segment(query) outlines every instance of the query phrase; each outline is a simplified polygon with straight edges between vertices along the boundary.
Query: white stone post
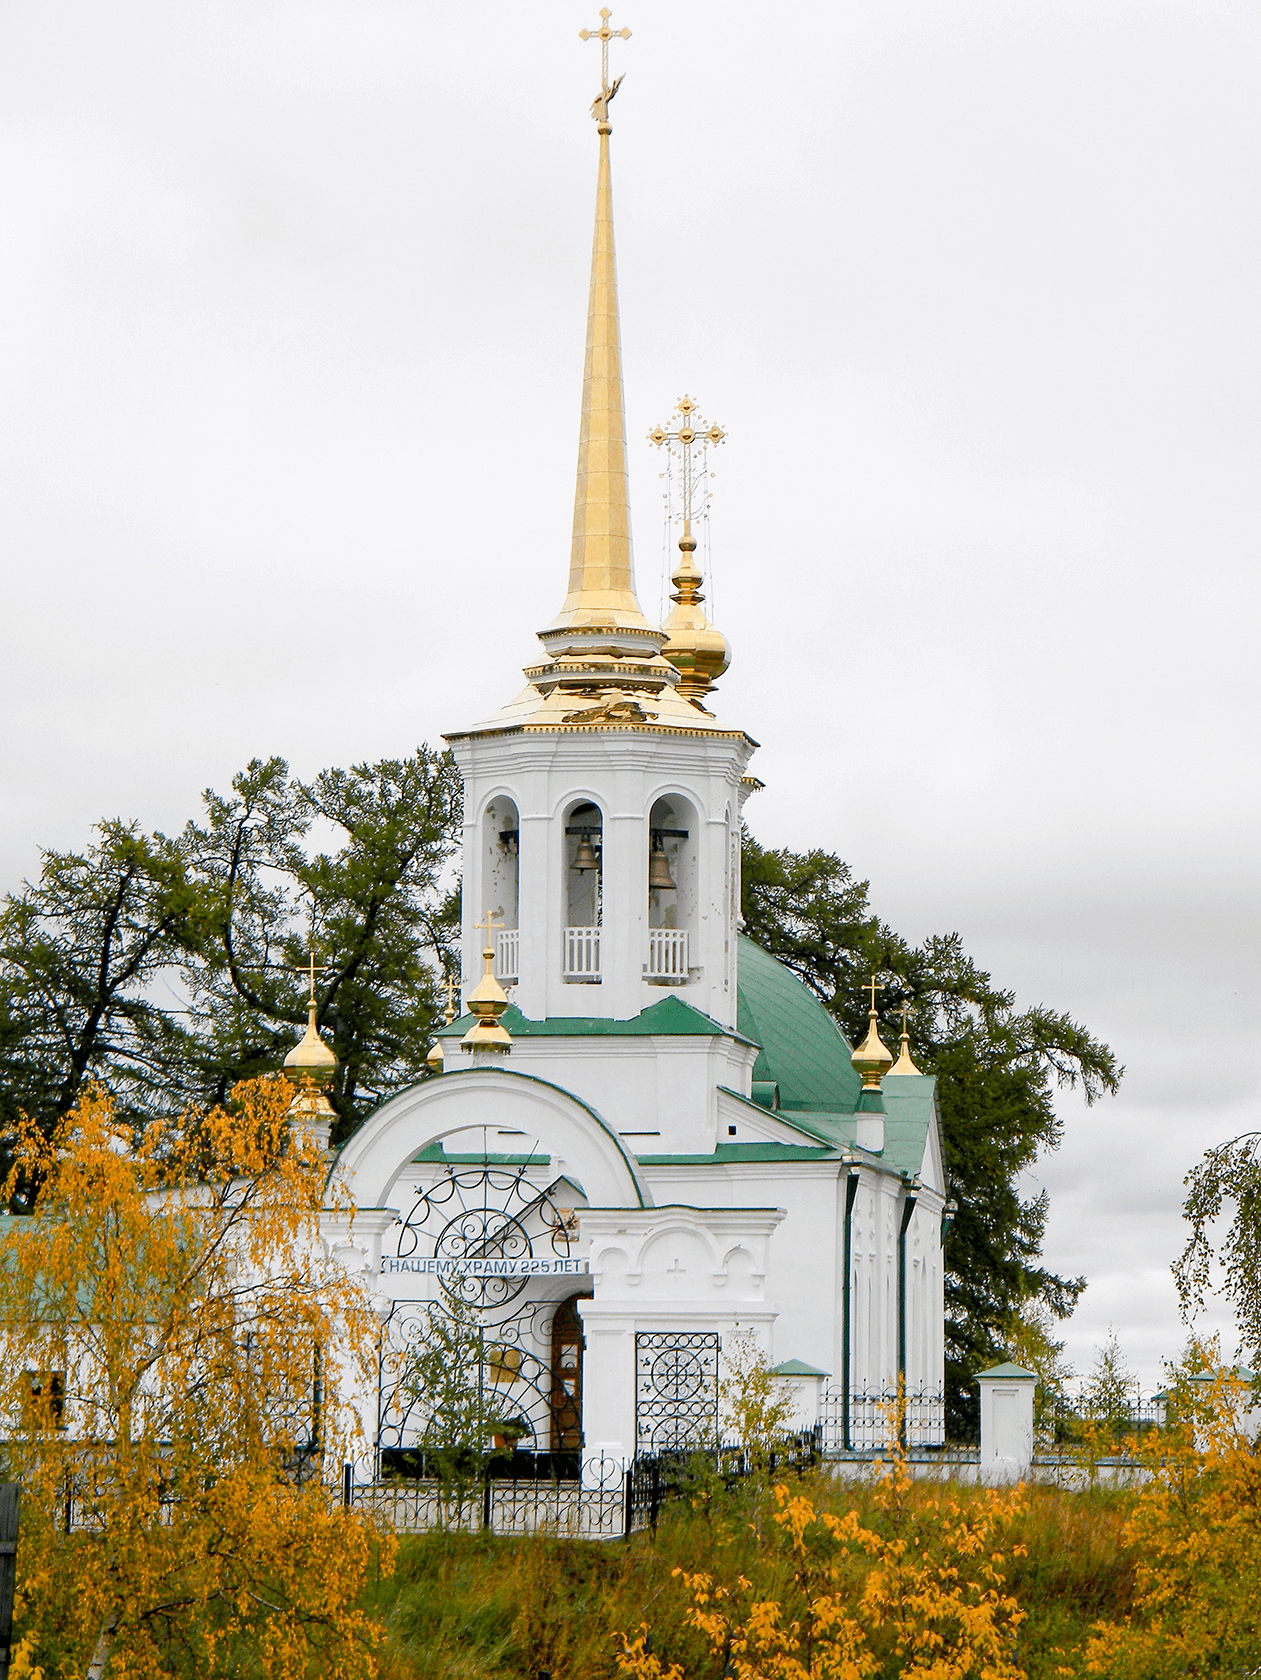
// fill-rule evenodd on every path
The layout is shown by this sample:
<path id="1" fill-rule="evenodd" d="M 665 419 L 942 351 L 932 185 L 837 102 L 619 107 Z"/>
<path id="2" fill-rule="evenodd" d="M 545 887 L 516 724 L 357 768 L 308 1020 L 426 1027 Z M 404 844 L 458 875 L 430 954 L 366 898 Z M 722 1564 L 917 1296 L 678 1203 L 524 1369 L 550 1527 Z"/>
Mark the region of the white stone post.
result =
<path id="1" fill-rule="evenodd" d="M 1011 1363 L 1004 1363 L 980 1373 L 977 1380 L 980 1392 L 980 1474 L 983 1481 L 997 1483 L 1020 1481 L 1028 1474 L 1032 1462 L 1034 1438 L 1034 1397 L 1037 1375 Z"/>

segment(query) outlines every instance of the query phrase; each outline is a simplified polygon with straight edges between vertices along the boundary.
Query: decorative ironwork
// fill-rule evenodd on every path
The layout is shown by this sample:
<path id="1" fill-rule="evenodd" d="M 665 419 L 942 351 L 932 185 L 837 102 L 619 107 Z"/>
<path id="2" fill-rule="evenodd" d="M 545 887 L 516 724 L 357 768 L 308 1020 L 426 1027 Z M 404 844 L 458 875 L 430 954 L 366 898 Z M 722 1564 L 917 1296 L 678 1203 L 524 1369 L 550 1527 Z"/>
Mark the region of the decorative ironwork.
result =
<path id="1" fill-rule="evenodd" d="M 718 1439 L 718 1358 L 720 1343 L 716 1332 L 637 1332 L 636 1337 L 636 1438 L 638 1451 L 683 1450 L 708 1446 Z"/>
<path id="2" fill-rule="evenodd" d="M 576 1273 L 561 1287 L 575 1288 L 581 1263 L 571 1258 L 578 1225 L 573 1201 L 581 1194 L 565 1178 L 545 1179 L 538 1169 L 549 1164 L 531 1145 L 519 1157 L 445 1166 L 430 1184 L 416 1184 L 414 1202 L 401 1222 L 396 1252 L 402 1269 L 432 1279 L 431 1299 L 397 1299 L 381 1333 L 375 1452 L 358 1473 L 375 1482 L 383 1473 L 413 1477 L 432 1474 L 435 1449 L 481 1460 L 490 1454 L 577 1452 L 581 1446 L 581 1322 L 573 1306 L 574 1298 L 521 1300 L 525 1291 L 557 1270 Z M 412 1352 L 428 1344 L 430 1360 L 435 1346 L 452 1379 L 444 1400 L 406 1377 Z M 461 1445 L 452 1448 L 452 1417 Z"/>
<path id="3" fill-rule="evenodd" d="M 542 1187 L 528 1177 L 530 1161 L 517 1167 L 487 1164 L 466 1168 L 449 1168 L 430 1187 L 415 1186 L 415 1201 L 403 1220 L 397 1250 L 399 1259 L 420 1255 L 454 1263 L 437 1274 L 443 1291 L 462 1304 L 479 1310 L 501 1307 L 522 1295 L 529 1282 L 528 1275 L 473 1275 L 460 1270 L 460 1261 L 520 1260 L 535 1255 L 540 1245 L 556 1256 L 568 1257 L 574 1228 L 572 1207 L 562 1208 L 553 1198 L 562 1178 Z"/>

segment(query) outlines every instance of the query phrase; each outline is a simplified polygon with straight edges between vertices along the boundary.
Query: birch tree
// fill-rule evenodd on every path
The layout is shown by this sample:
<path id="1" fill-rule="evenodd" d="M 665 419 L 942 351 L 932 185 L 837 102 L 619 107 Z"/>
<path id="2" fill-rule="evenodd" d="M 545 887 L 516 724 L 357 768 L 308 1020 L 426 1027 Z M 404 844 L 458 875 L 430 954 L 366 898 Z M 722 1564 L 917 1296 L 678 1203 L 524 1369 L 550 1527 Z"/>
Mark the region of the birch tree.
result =
<path id="1" fill-rule="evenodd" d="M 6 1218 L 0 1270 L 0 1409 L 8 1419 L 7 1472 L 24 1483 L 18 1635 L 48 1680 L 183 1673 L 210 1676 L 253 1670 L 288 1680 L 314 1674 L 348 1680 L 373 1674 L 376 1627 L 356 1605 L 374 1551 L 388 1569 L 394 1547 L 339 1501 L 337 1483 L 354 1421 L 337 1395 L 337 1372 L 368 1373 L 376 1323 L 359 1286 L 321 1252 L 317 1228 L 326 1168 L 323 1154 L 290 1135 L 285 1115 L 292 1089 L 272 1078 L 240 1086 L 227 1106 L 176 1122 L 153 1121 L 136 1141 L 99 1088 L 90 1088 L 50 1138 L 33 1122 L 18 1127 L 13 1171 L 40 1185 L 31 1215 Z"/>

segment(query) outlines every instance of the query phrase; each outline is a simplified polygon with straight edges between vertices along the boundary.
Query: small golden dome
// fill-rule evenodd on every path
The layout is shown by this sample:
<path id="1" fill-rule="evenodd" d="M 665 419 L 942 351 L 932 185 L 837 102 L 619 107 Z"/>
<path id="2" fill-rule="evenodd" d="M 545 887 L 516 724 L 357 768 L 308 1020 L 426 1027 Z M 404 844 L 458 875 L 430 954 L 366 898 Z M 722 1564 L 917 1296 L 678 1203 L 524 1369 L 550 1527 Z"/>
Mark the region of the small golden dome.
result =
<path id="1" fill-rule="evenodd" d="M 303 1038 L 286 1057 L 283 1066 L 284 1075 L 297 1085 L 309 1081 L 317 1086 L 330 1082 L 336 1072 L 337 1057 L 321 1038 L 316 1025 L 317 1006 L 313 998 L 308 1005 L 308 1024 Z"/>
<path id="2" fill-rule="evenodd" d="M 906 1024 L 907 1010 L 905 1004 L 902 1008 L 902 1031 L 900 1037 L 900 1052 L 897 1061 L 890 1070 L 889 1076 L 921 1075 L 921 1070 L 915 1065 L 909 1050 L 909 1035 Z"/>
<path id="3" fill-rule="evenodd" d="M 703 577 L 693 558 L 697 543 L 686 523 L 680 543 L 681 559 L 672 579 L 676 589 L 671 598 L 676 604 L 662 626 L 668 638 L 662 650 L 663 654 L 680 672 L 679 694 L 697 701 L 710 690 L 730 666 L 731 652 L 725 637 L 711 625 L 701 605 L 704 597 L 700 589 Z"/>
<path id="4" fill-rule="evenodd" d="M 873 1007 L 869 1012 L 869 1025 L 866 1038 L 860 1046 L 853 1051 L 851 1058 L 852 1064 L 862 1077 L 862 1091 L 880 1091 L 882 1078 L 894 1064 L 892 1055 L 879 1036 L 877 1025 L 877 1012 Z"/>
<path id="5" fill-rule="evenodd" d="M 426 1063 L 431 1073 L 440 1074 L 444 1071 L 444 1052 L 441 1040 L 436 1038 L 426 1058 Z"/>
<path id="6" fill-rule="evenodd" d="M 489 943 L 483 952 L 484 968 L 483 976 L 466 1000 L 466 1007 L 476 1018 L 473 1025 L 461 1040 L 461 1047 L 468 1051 L 485 1049 L 506 1053 L 511 1049 L 512 1041 L 511 1036 L 501 1023 L 500 1018 L 508 1007 L 508 998 L 493 973 L 495 952 Z"/>

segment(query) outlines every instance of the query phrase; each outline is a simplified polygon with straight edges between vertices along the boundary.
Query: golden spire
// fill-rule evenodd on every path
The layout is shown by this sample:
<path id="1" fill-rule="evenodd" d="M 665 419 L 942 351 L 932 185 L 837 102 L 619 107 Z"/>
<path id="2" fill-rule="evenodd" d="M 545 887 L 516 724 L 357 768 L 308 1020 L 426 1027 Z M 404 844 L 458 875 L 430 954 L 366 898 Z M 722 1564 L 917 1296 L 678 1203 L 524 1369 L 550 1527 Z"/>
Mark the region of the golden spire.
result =
<path id="1" fill-rule="evenodd" d="M 592 107 L 599 133 L 599 164 L 576 488 L 568 590 L 560 614 L 539 636 L 550 655 L 588 654 L 611 650 L 653 659 L 665 637 L 646 620 L 636 595 L 633 569 L 610 167 L 608 105 L 623 78 L 608 83 L 608 42 L 615 37 L 629 38 L 629 30 L 612 31 L 606 7 L 599 30 L 579 32 L 583 39 L 599 38 L 602 48 L 602 86 Z"/>
<path id="2" fill-rule="evenodd" d="M 726 435 L 716 424 L 706 429 L 693 400 L 685 393 L 675 408 L 673 430 L 657 425 L 647 437 L 659 449 L 663 444 L 680 459 L 683 532 L 678 544 L 682 556 L 672 579 L 676 589 L 671 598 L 675 605 L 662 626 L 668 638 L 662 652 L 680 672 L 679 694 L 698 703 L 730 665 L 730 650 L 724 635 L 711 625 L 700 603 L 705 599 L 700 590 L 703 577 L 693 558 L 697 546 L 691 528 L 694 515 L 703 513 L 708 499 L 707 488 L 703 489 L 699 509 L 694 500 L 694 448 L 704 451 L 721 443 Z"/>
<path id="3" fill-rule="evenodd" d="M 889 1071 L 893 1063 L 893 1057 L 879 1036 L 875 1003 L 875 992 L 883 987 L 873 977 L 865 989 L 869 989 L 872 993 L 867 1036 L 861 1045 L 853 1051 L 851 1058 L 852 1064 L 861 1076 L 860 1106 L 867 1093 L 880 1093 L 882 1077 Z"/>
<path id="4" fill-rule="evenodd" d="M 914 1063 L 909 1050 L 909 1035 L 906 1024 L 908 1008 L 905 1004 L 901 1007 L 902 1023 L 902 1031 L 900 1037 L 900 1051 L 898 1059 L 889 1072 L 889 1077 L 911 1075 L 919 1076 L 921 1072 Z"/>
<path id="5" fill-rule="evenodd" d="M 308 1024 L 303 1038 L 285 1058 L 282 1072 L 297 1088 L 288 1111 L 290 1119 L 301 1124 L 322 1144 L 326 1145 L 335 1113 L 321 1088 L 331 1082 L 336 1072 L 337 1058 L 321 1038 L 316 1022 L 314 946 L 312 942 L 310 957 L 310 992 L 308 1002 Z"/>
<path id="6" fill-rule="evenodd" d="M 500 1018 L 508 1007 L 508 999 L 493 972 L 495 955 L 493 941 L 496 925 L 493 913 L 488 912 L 485 921 L 475 924 L 476 929 L 486 928 L 487 944 L 483 952 L 484 970 L 482 978 L 466 1000 L 467 1008 L 477 1019 L 461 1041 L 461 1048 L 467 1051 L 488 1050 L 505 1053 L 511 1049 L 512 1039 L 506 1028 L 501 1025 Z"/>

